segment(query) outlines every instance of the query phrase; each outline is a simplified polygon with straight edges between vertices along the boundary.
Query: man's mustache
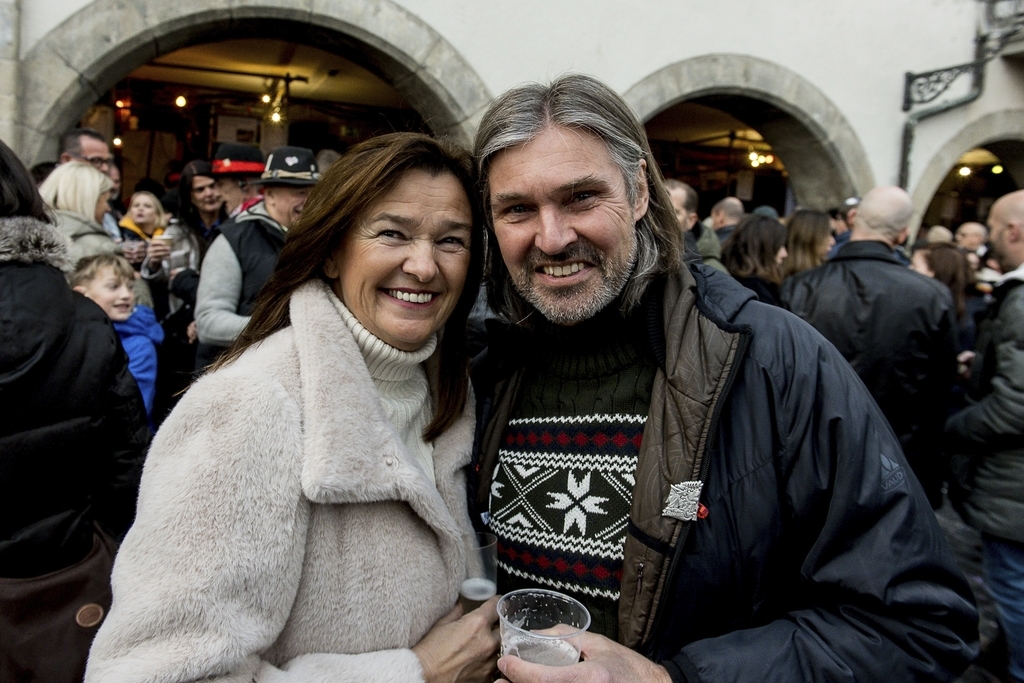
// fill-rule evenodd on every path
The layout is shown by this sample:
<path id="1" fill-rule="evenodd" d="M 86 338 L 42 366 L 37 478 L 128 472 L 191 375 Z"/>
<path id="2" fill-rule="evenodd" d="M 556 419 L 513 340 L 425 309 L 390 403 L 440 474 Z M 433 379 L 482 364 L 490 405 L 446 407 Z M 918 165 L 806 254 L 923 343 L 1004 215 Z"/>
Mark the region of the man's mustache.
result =
<path id="1" fill-rule="evenodd" d="M 553 255 L 547 254 L 535 246 L 527 254 L 525 260 L 526 270 L 535 271 L 543 265 L 555 265 L 563 263 L 586 262 L 601 267 L 606 259 L 603 253 L 587 240 L 582 239 L 569 245 L 562 251 Z"/>

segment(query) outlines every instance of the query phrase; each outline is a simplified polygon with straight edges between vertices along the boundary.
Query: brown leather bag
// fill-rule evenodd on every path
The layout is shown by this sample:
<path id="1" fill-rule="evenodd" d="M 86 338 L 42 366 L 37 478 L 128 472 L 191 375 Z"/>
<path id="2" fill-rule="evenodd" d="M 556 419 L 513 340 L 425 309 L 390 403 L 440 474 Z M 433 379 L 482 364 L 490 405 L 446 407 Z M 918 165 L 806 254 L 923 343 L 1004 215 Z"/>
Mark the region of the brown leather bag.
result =
<path id="1" fill-rule="evenodd" d="M 16 579 L 0 577 L 0 681 L 15 683 L 80 683 L 83 679 L 90 645 L 111 603 L 110 576 L 117 545 L 111 537 L 97 527 L 92 548 L 85 558 L 73 565 L 42 576 Z"/>

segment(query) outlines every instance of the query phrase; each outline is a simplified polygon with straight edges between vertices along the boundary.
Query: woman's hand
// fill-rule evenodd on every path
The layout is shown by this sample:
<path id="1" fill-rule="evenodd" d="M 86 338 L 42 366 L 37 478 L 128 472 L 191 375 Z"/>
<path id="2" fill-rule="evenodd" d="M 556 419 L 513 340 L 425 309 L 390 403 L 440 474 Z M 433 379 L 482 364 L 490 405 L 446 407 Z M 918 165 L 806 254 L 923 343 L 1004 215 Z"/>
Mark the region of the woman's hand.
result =
<path id="1" fill-rule="evenodd" d="M 151 262 L 159 264 L 159 262 L 169 257 L 171 253 L 170 247 L 164 240 L 154 239 L 148 242 L 147 253 L 147 257 Z"/>
<path id="2" fill-rule="evenodd" d="M 133 265 L 138 265 L 145 259 L 147 248 L 146 243 L 141 241 L 127 241 L 122 243 L 122 252 L 125 258 Z"/>
<path id="3" fill-rule="evenodd" d="M 496 670 L 497 653 L 500 640 L 496 629 L 498 618 L 496 612 L 497 596 L 490 599 L 477 609 L 463 616 L 461 606 L 457 606 L 447 615 L 438 621 L 412 650 L 420 660 L 427 683 L 457 683 L 483 681 L 493 681 Z"/>

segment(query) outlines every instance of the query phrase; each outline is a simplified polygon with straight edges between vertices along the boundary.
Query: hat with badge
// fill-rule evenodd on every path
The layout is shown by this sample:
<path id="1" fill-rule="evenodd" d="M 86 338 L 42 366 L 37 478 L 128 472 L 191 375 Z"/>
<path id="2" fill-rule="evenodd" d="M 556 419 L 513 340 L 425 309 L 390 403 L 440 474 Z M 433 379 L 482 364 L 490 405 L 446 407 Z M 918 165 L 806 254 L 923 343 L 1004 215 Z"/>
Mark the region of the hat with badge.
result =
<path id="1" fill-rule="evenodd" d="M 231 176 L 236 177 L 252 177 L 259 176 L 263 173 L 265 166 L 263 155 L 259 148 L 253 145 L 230 143 L 224 143 L 219 146 L 212 164 L 212 172 L 215 177 Z"/>
<path id="2" fill-rule="evenodd" d="M 318 167 L 312 150 L 305 148 L 289 146 L 277 147 L 268 155 L 264 171 L 258 180 L 252 182 L 265 186 L 281 185 L 286 186 L 308 186 L 315 185 L 320 178 Z"/>

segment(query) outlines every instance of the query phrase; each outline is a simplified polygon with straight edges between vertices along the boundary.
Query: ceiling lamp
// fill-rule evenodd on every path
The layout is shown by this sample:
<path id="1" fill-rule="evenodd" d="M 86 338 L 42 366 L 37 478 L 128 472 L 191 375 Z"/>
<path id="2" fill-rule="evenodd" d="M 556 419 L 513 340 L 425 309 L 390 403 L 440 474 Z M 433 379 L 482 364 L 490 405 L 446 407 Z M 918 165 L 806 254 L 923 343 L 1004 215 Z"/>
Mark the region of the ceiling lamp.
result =
<path id="1" fill-rule="evenodd" d="M 997 164 L 992 166 L 991 171 L 992 173 L 997 175 L 1000 174 L 1004 171 L 1004 167 L 999 164 Z"/>
<path id="2" fill-rule="evenodd" d="M 965 177 L 970 175 L 971 174 L 971 170 L 968 166 L 963 166 L 958 171 L 959 175 Z"/>
<path id="3" fill-rule="evenodd" d="M 772 164 L 774 160 L 774 156 L 770 154 L 760 154 L 751 147 L 747 156 L 748 159 L 752 168 L 756 168 L 760 166 Z"/>
<path id="4" fill-rule="evenodd" d="M 177 107 L 182 108 L 186 107 L 187 101 L 183 95 L 179 95 L 174 102 Z"/>

